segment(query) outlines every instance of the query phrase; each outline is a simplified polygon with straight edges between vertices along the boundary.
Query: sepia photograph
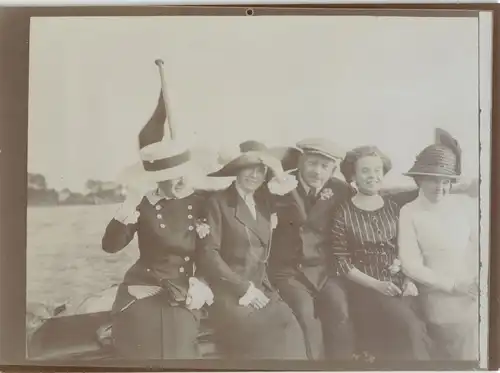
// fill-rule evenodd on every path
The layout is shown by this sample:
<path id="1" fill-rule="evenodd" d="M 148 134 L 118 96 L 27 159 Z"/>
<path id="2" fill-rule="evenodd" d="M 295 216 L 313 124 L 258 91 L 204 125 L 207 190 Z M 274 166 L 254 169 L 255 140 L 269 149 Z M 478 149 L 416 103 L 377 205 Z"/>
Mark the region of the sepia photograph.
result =
<path id="1" fill-rule="evenodd" d="M 491 14 L 455 11 L 447 16 L 413 12 L 306 15 L 269 15 L 247 12 L 239 16 L 32 17 L 30 28 L 26 306 L 26 359 L 32 362 L 65 361 L 77 366 L 110 362 L 202 360 L 330 362 L 332 370 L 342 361 L 364 364 L 470 362 L 482 367 L 487 358 L 491 82 Z"/>

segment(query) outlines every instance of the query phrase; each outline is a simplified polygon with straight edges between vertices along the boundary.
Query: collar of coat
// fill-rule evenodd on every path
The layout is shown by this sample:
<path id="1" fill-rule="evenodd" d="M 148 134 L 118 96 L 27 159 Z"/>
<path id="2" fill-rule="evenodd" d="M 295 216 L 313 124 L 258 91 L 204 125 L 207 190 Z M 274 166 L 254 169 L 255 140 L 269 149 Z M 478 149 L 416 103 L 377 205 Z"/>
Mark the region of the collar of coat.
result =
<path id="1" fill-rule="evenodd" d="M 265 196 L 265 192 L 261 186 L 254 194 L 254 198 L 256 210 L 256 219 L 254 219 L 247 205 L 236 189 L 234 181 L 226 190 L 227 206 L 234 209 L 234 218 L 238 221 L 258 237 L 264 246 L 268 245 L 270 240 L 271 230 L 269 199 Z"/>
<path id="2" fill-rule="evenodd" d="M 155 205 L 161 201 L 162 200 L 169 200 L 172 198 L 167 197 L 161 190 L 157 189 L 148 192 L 145 196 L 151 205 Z"/>
<path id="3" fill-rule="evenodd" d="M 325 201 L 335 197 L 336 192 L 338 192 L 340 187 L 351 191 L 351 193 L 355 193 L 352 187 L 342 180 L 335 177 L 332 177 L 326 181 L 322 188 L 317 191 L 316 194 L 318 201 L 322 199 L 322 192 L 329 189 L 334 193 L 328 198 L 325 198 Z M 295 176 L 299 182 L 297 188 L 302 197 L 307 196 L 309 188 L 306 191 L 305 185 L 306 185 L 301 176 L 297 170 L 290 174 Z"/>

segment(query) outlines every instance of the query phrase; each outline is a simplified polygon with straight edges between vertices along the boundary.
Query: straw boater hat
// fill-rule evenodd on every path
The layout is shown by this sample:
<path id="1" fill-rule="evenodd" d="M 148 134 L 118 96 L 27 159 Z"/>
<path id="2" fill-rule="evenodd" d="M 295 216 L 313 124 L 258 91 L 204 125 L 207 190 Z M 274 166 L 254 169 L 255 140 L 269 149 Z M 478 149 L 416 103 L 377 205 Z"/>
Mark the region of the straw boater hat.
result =
<path id="1" fill-rule="evenodd" d="M 118 178 L 121 182 L 147 182 L 151 183 L 175 179 L 186 176 L 198 177 L 202 171 L 194 164 L 191 152 L 186 146 L 171 138 L 172 134 L 165 136 L 165 123 L 167 120 L 167 115 L 162 89 L 157 106 L 151 118 L 141 130 L 139 134 L 139 149 L 140 161 L 135 164 L 124 169 L 120 174 Z"/>
<path id="2" fill-rule="evenodd" d="M 447 132 L 437 127 L 436 132 L 436 139 L 435 144 L 430 145 L 425 148 L 417 155 L 415 163 L 408 172 L 403 175 L 414 177 L 415 176 L 428 176 L 445 177 L 453 179 L 460 179 L 461 171 L 461 149 L 457 141 Z"/>
<path id="3" fill-rule="evenodd" d="M 296 164 L 293 159 L 302 152 L 300 150 L 292 147 L 268 147 L 262 143 L 254 140 L 250 140 L 241 143 L 239 146 L 239 153 L 232 156 L 232 159 L 228 162 L 220 169 L 207 175 L 211 177 L 234 177 L 244 168 L 258 165 L 265 164 L 265 157 L 271 157 L 275 158 L 280 162 L 283 169 L 285 171 L 295 168 Z"/>

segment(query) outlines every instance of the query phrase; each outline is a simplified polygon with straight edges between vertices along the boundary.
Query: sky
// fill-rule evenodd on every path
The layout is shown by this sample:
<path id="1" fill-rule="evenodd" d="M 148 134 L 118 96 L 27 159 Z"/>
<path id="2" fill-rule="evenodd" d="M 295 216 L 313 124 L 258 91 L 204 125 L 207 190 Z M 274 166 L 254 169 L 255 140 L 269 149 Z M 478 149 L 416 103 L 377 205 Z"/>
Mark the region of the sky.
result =
<path id="1" fill-rule="evenodd" d="M 261 140 L 268 144 L 290 145 L 305 137 L 326 137 L 349 149 L 357 145 L 375 144 L 391 158 L 394 166 L 388 177 L 389 182 L 400 183 L 408 180 L 400 175 L 410 168 L 418 152 L 433 141 L 433 130 L 437 125 L 451 132 L 459 141 L 464 151 L 464 174 L 476 176 L 478 167 L 478 31 L 476 18 L 428 18 L 351 16 L 227 17 L 170 16 L 164 17 L 34 18 L 31 23 L 28 172 L 44 173 L 51 188 L 81 191 L 87 178 L 113 181 L 122 168 L 138 160 L 137 135 L 154 110 L 160 87 L 160 78 L 154 60 L 161 57 L 164 61 L 171 117 L 180 140 L 193 145 L 217 148 L 235 145 L 247 139 Z"/>

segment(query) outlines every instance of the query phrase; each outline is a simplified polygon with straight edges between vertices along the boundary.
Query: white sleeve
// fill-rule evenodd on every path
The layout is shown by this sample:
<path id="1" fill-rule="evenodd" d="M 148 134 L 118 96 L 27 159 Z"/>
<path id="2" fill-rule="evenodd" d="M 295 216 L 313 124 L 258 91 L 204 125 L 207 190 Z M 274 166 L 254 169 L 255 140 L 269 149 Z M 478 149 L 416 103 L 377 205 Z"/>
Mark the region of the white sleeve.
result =
<path id="1" fill-rule="evenodd" d="M 454 280 L 438 273 L 426 266 L 419 246 L 417 234 L 413 220 L 412 214 L 412 210 L 408 209 L 409 205 L 402 207 L 400 214 L 398 240 L 399 252 L 403 273 L 407 276 L 415 281 L 424 285 L 448 292 L 452 292 L 454 285 Z"/>

